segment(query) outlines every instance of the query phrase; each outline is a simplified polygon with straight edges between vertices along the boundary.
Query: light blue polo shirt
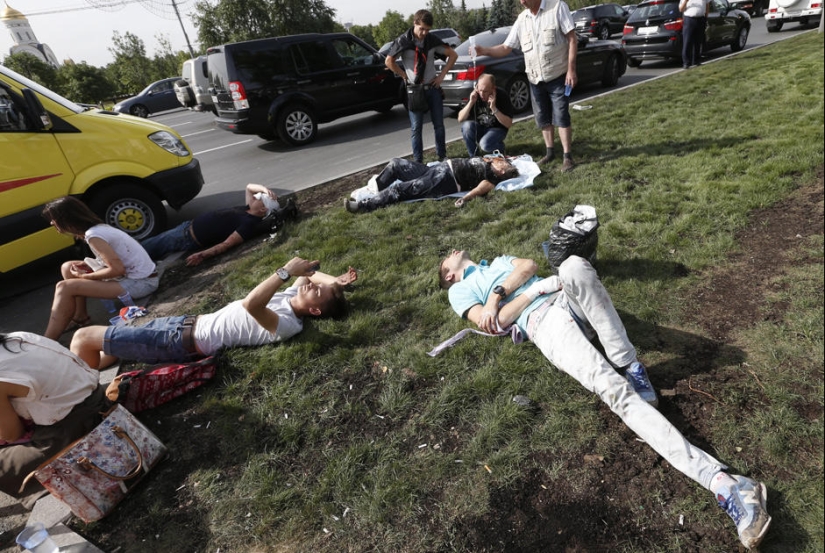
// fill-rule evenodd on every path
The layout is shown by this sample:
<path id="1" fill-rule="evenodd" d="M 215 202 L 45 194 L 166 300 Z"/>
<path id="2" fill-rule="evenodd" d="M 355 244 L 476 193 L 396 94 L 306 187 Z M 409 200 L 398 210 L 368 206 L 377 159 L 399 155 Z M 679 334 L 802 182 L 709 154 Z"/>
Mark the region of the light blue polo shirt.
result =
<path id="1" fill-rule="evenodd" d="M 506 278 L 515 268 L 513 264 L 514 256 L 498 256 L 489 266 L 486 261 L 481 261 L 478 265 L 469 267 L 465 272 L 461 281 L 449 287 L 448 295 L 451 307 L 459 316 L 464 317 L 470 308 L 479 304 L 483 306 L 495 286 L 502 285 Z M 515 322 L 525 336 L 527 336 L 527 321 L 530 314 L 548 298 L 540 296 L 521 312 L 521 314 Z M 505 301 L 511 301 L 525 291 L 527 287 L 540 278 L 534 275 L 515 291 L 511 292 Z"/>

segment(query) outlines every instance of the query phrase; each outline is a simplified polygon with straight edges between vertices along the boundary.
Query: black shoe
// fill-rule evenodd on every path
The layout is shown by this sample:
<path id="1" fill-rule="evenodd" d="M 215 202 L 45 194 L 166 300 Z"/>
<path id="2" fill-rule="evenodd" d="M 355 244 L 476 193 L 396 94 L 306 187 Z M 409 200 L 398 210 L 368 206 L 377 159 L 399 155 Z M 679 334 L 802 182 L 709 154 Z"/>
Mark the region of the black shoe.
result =
<path id="1" fill-rule="evenodd" d="M 549 163 L 555 159 L 555 154 L 550 154 L 552 155 L 546 155 L 539 159 L 537 162 L 538 165 L 543 165 Z"/>
<path id="2" fill-rule="evenodd" d="M 345 209 L 351 213 L 357 213 L 361 211 L 359 204 L 357 201 L 349 197 L 344 200 Z"/>

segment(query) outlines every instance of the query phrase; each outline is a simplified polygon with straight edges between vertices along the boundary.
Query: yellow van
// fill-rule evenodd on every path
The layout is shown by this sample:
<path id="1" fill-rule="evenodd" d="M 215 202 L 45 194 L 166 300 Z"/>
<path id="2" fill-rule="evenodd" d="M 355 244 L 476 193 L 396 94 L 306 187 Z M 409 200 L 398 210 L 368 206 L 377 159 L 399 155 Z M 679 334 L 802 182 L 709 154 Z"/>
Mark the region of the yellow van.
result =
<path id="1" fill-rule="evenodd" d="M 163 200 L 176 210 L 197 195 L 203 186 L 203 178 L 199 164 L 179 134 L 168 126 L 128 115 L 81 107 L 36 83 L 0 65 L 0 273 L 4 273 L 72 245 L 72 238 L 57 233 L 40 214 L 45 203 L 62 196 L 72 195 L 81 199 L 106 222 L 141 239 L 166 229 L 166 213 Z"/>

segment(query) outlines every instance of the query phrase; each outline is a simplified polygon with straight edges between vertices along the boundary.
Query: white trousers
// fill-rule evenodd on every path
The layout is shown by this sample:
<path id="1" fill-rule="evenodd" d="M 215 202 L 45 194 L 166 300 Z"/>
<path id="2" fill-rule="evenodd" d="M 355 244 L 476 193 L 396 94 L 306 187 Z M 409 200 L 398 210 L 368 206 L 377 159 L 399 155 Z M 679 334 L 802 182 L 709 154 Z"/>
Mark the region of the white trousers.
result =
<path id="1" fill-rule="evenodd" d="M 714 458 L 690 443 L 660 412 L 642 399 L 623 376 L 613 367 L 624 367 L 637 359 L 635 349 L 629 341 L 622 323 L 606 290 L 598 278 L 595 270 L 585 259 L 573 256 L 567 259 L 558 270 L 564 288 L 555 303 L 547 310 L 530 338 L 552 364 L 578 381 L 587 389 L 597 394 L 623 422 L 675 468 L 709 490 L 712 476 L 727 467 Z M 605 351 L 607 359 L 591 344 L 592 330 L 596 333 Z M 584 329 L 577 323 L 576 318 L 583 324 Z"/>

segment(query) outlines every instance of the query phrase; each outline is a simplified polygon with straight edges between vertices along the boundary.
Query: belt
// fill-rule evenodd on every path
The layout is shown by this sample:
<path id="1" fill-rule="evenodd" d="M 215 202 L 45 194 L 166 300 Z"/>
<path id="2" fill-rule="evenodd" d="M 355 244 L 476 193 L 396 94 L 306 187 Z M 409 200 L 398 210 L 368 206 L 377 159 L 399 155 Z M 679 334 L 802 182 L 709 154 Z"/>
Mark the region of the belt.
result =
<path id="1" fill-rule="evenodd" d="M 188 316 L 184 318 L 182 334 L 182 345 L 185 350 L 190 353 L 199 353 L 195 344 L 194 331 L 197 320 L 197 316 Z"/>
<path id="2" fill-rule="evenodd" d="M 199 247 L 203 247 L 196 237 L 194 233 L 192 221 L 190 221 L 187 229 L 190 236 L 197 246 L 198 245 Z"/>

